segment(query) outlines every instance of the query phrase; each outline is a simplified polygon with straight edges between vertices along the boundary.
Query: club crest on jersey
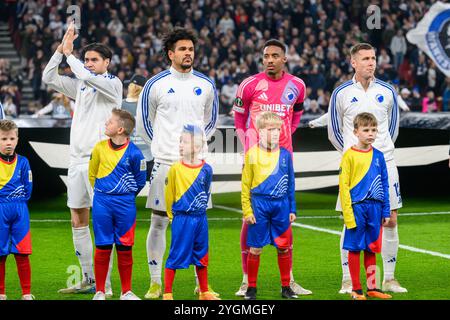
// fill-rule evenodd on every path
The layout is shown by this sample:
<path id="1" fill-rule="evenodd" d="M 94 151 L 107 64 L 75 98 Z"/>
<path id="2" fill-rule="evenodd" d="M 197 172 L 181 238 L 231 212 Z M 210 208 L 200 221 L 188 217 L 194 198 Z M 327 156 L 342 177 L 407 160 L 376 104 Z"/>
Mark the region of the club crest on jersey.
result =
<path id="1" fill-rule="evenodd" d="M 287 92 L 287 95 L 286 93 L 285 97 L 288 101 L 292 101 L 295 97 L 295 94 L 292 92 Z"/>
<path id="2" fill-rule="evenodd" d="M 243 102 L 241 98 L 237 97 L 235 100 L 235 102 L 234 102 L 236 106 L 241 107 L 243 106 Z"/>
<path id="3" fill-rule="evenodd" d="M 384 96 L 380 94 L 378 94 L 377 93 L 376 98 L 379 103 L 382 103 L 384 100 Z"/>
<path id="4" fill-rule="evenodd" d="M 196 96 L 200 96 L 202 93 L 202 89 L 199 87 L 195 87 L 193 90 L 193 91 Z"/>

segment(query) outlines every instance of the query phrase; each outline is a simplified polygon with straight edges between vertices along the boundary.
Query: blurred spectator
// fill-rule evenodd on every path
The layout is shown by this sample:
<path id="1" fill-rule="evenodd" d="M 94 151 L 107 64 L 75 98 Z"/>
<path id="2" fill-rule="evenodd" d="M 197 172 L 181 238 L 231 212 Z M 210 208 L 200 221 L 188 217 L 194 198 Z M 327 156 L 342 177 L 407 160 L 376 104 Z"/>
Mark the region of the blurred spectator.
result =
<path id="1" fill-rule="evenodd" d="M 231 115 L 230 111 L 231 112 L 234 100 L 238 89 L 238 84 L 234 83 L 232 78 L 228 78 L 228 79 L 227 83 L 223 86 L 221 90 L 220 101 L 220 113 L 223 113 L 227 115 Z"/>
<path id="2" fill-rule="evenodd" d="M 4 100 L 3 101 L 3 109 L 6 116 L 9 116 L 15 118 L 18 116 L 18 109 L 16 104 L 14 103 L 13 98 L 11 95 L 6 95 Z"/>
<path id="3" fill-rule="evenodd" d="M 270 1 L 162 0 L 99 1 L 81 0 L 80 4 L 82 13 L 80 35 L 75 44 L 75 50 L 90 42 L 100 42 L 109 46 L 115 54 L 111 60 L 109 71 L 123 80 L 130 79 L 134 73 L 148 78 L 167 67 L 161 54 L 162 34 L 177 25 L 195 29 L 199 39 L 197 69 L 215 79 L 222 96 L 229 89 L 222 90 L 231 80 L 233 85 L 239 83 L 248 76 L 261 71 L 261 55 L 263 43 L 272 37 L 286 42 L 288 60 L 287 71 L 304 79 L 307 87 L 312 87 L 311 98 L 318 101 L 320 109 L 324 107 L 324 97 L 328 97 L 336 86 L 351 78 L 353 71 L 347 59 L 349 48 L 359 41 L 371 42 L 378 50 L 378 63 L 377 78 L 390 82 L 399 79 L 399 86 L 411 88 L 416 85 L 422 96 L 431 89 L 439 99 L 446 89 L 440 86 L 442 73 L 432 65 L 429 58 L 415 47 L 406 42 L 404 34 L 416 25 L 434 1 L 401 1 L 401 9 L 398 1 L 383 1 L 381 15 L 384 30 L 366 30 L 366 6 L 354 1 L 331 1 L 309 0 L 299 1 L 277 0 Z M 60 41 L 68 21 L 67 7 L 71 1 L 20 0 L 7 2 L 8 9 L 18 14 L 10 17 L 11 36 L 21 57 L 21 69 L 17 77 L 12 74 L 13 70 L 0 59 L 0 87 L 13 82 L 21 89 L 20 74 L 30 80 L 35 100 L 45 106 L 50 101 L 45 86 L 41 81 L 43 68 Z M 221 100 L 226 101 L 229 97 L 223 96 Z M 14 100 L 16 105 L 21 101 Z"/>
<path id="4" fill-rule="evenodd" d="M 407 45 L 405 37 L 403 36 L 403 32 L 400 28 L 392 39 L 390 43 L 390 48 L 392 55 L 393 53 L 394 61 L 394 70 L 398 70 L 400 65 L 402 64 L 404 56 L 406 53 L 407 49 Z"/>
<path id="5" fill-rule="evenodd" d="M 51 114 L 51 117 L 55 119 L 69 119 L 72 117 L 73 111 L 75 105 L 73 101 L 61 93 L 54 93 L 53 98 L 49 104 L 44 107 L 33 114 L 33 117 L 41 117 L 48 114 Z"/>
<path id="6" fill-rule="evenodd" d="M 403 88 L 397 98 L 398 104 L 401 110 L 402 111 L 406 112 L 410 111 L 409 105 L 407 104 L 411 102 L 410 99 L 411 91 L 406 88 Z"/>
<path id="7" fill-rule="evenodd" d="M 438 111 L 437 104 L 435 98 L 434 92 L 430 90 L 430 91 L 427 92 L 427 96 L 423 98 L 422 103 L 422 111 L 423 113 L 434 112 Z"/>

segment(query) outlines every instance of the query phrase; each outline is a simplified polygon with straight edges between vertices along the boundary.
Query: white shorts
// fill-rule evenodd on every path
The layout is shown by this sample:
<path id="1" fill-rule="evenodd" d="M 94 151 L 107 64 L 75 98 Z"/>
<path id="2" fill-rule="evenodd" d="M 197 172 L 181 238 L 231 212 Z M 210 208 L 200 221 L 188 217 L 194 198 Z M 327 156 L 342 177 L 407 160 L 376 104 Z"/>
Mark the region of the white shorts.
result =
<path id="1" fill-rule="evenodd" d="M 171 165 L 169 165 L 157 162 L 154 162 L 149 181 L 149 193 L 146 204 L 146 208 L 148 208 L 159 211 L 166 212 L 165 193 L 166 179 Z M 208 209 L 212 208 L 212 204 L 211 197 L 209 197 L 208 202 Z"/>
<path id="2" fill-rule="evenodd" d="M 389 186 L 390 210 L 396 210 L 402 208 L 402 199 L 400 191 L 400 187 L 398 171 L 396 166 L 395 161 L 391 160 L 393 161 L 386 162 L 388 175 Z M 342 209 L 340 199 L 340 195 L 338 195 L 336 206 L 336 211 L 342 212 Z"/>
<path id="3" fill-rule="evenodd" d="M 89 181 L 88 173 L 89 163 L 84 163 L 80 164 L 73 164 L 69 165 L 68 171 L 67 188 L 67 194 L 68 198 L 67 202 L 67 206 L 72 209 L 89 208 L 92 206 L 93 191 Z"/>

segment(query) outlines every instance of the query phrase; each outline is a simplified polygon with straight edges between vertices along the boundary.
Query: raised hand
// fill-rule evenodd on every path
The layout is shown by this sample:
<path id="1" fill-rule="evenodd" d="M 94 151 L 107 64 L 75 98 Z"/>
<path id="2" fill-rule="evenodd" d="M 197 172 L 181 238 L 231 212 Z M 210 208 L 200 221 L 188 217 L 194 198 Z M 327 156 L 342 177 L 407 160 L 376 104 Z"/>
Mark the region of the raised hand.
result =
<path id="1" fill-rule="evenodd" d="M 68 56 L 72 54 L 73 50 L 73 43 L 76 38 L 77 40 L 78 34 L 75 33 L 75 25 L 73 21 L 69 24 L 69 26 L 63 39 L 62 48 L 64 55 Z"/>

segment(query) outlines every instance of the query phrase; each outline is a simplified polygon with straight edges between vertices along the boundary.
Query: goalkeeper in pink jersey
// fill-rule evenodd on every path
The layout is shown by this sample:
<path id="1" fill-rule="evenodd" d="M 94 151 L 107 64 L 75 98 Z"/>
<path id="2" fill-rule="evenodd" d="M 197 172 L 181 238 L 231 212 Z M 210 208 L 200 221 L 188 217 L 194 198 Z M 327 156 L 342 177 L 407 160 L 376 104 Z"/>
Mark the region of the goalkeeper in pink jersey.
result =
<path id="1" fill-rule="evenodd" d="M 272 38 L 264 44 L 263 58 L 264 72 L 248 77 L 240 84 L 234 104 L 235 124 L 237 134 L 246 152 L 253 146 L 258 143 L 258 134 L 256 128 L 256 118 L 261 112 L 270 111 L 278 114 L 283 121 L 280 133 L 280 146 L 292 152 L 292 135 L 298 126 L 303 110 L 303 102 L 305 98 L 306 88 L 305 83 L 301 79 L 290 74 L 285 71 L 286 57 L 286 44 Z M 240 288 L 236 293 L 237 296 L 244 296 L 248 287 L 247 266 L 247 258 L 249 250 L 247 243 L 248 224 L 243 223 L 241 233 L 241 242 L 243 281 Z M 292 271 L 292 242 L 289 252 L 291 262 L 290 285 L 293 291 L 299 295 L 308 295 L 313 293 L 303 288 L 299 284 L 295 283 Z"/>

